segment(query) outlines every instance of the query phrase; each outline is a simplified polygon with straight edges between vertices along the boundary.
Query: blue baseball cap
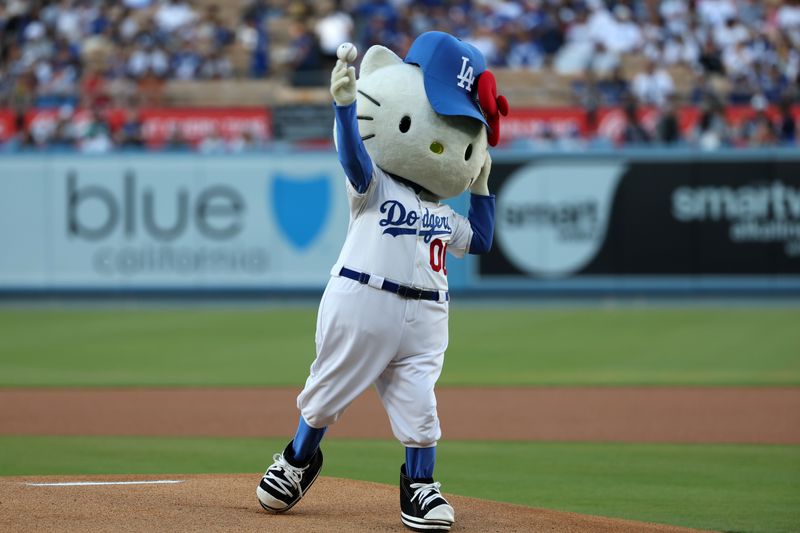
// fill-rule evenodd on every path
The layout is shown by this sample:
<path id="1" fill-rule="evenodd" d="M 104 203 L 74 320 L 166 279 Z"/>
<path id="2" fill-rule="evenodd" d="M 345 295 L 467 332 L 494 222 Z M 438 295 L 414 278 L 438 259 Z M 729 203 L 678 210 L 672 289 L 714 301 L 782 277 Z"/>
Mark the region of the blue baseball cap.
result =
<path id="1" fill-rule="evenodd" d="M 438 114 L 445 115 L 465 116 L 477 119 L 489 127 L 477 102 L 477 77 L 486 70 L 485 60 L 482 54 L 476 47 L 464 42 L 449 34 L 437 31 L 431 31 L 419 35 L 412 44 L 404 60 L 405 63 L 418 65 L 423 73 L 425 91 L 430 104 Z"/>

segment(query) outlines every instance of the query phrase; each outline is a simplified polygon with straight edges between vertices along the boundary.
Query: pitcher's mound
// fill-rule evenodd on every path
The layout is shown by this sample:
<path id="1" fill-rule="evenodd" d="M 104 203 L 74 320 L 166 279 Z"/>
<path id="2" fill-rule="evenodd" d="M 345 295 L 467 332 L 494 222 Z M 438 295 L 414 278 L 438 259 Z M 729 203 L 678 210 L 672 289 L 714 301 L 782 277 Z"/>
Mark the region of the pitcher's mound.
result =
<path id="1" fill-rule="evenodd" d="M 239 475 L 64 476 L 0 478 L 0 531 L 194 531 L 324 533 L 375 531 L 407 531 L 400 522 L 398 488 L 386 485 L 334 478 L 319 478 L 305 499 L 285 515 L 268 514 L 260 508 L 254 493 L 259 475 Z M 559 532 L 659 532 L 690 531 L 674 527 L 545 510 L 448 495 L 449 500 L 456 510 L 455 532 L 521 532 L 536 531 Z"/>

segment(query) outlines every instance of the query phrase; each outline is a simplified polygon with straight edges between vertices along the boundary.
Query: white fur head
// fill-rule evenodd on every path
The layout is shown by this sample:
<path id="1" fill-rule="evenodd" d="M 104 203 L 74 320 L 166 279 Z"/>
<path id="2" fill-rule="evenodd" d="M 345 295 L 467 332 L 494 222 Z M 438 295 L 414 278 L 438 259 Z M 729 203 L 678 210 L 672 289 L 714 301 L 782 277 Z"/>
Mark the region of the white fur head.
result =
<path id="1" fill-rule="evenodd" d="M 487 136 L 484 125 L 476 119 L 462 116 L 447 116 L 437 114 L 429 103 L 425 90 L 422 71 L 418 66 L 404 63 L 396 54 L 381 46 L 372 46 L 364 56 L 357 85 L 357 110 L 359 130 L 367 151 L 375 164 L 383 170 L 415 183 L 442 199 L 457 196 L 466 190 L 478 176 L 487 156 Z"/>

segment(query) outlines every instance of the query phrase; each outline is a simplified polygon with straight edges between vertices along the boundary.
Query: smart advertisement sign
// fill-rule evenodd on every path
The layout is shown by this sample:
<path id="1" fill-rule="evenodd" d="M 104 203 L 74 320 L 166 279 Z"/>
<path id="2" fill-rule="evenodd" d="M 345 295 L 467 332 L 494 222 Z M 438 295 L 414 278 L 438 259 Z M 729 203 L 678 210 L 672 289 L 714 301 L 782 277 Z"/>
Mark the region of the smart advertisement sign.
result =
<path id="1" fill-rule="evenodd" d="M 800 159 L 738 158 L 733 160 L 696 156 L 630 159 L 619 157 L 548 159 L 521 164 L 497 164 L 493 169 L 493 185 L 497 193 L 497 219 L 494 250 L 481 258 L 479 270 L 482 280 L 522 278 L 544 282 L 563 280 L 600 279 L 614 276 L 617 280 L 682 278 L 730 280 L 755 279 L 800 279 Z"/>
<path id="2" fill-rule="evenodd" d="M 77 157 L 13 158 L 0 160 L 0 286 L 15 288 L 36 287 L 161 287 L 180 288 L 203 287 L 323 287 L 346 234 L 348 215 L 343 175 L 334 156 L 293 156 L 248 157 L 158 156 L 81 158 Z"/>

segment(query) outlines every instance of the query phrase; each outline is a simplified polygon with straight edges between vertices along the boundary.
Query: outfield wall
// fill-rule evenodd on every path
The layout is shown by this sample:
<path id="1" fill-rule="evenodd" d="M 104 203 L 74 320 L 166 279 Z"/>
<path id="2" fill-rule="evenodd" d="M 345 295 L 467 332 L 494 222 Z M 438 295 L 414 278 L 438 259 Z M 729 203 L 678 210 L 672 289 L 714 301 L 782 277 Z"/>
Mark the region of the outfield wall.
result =
<path id="1" fill-rule="evenodd" d="M 140 154 L 85 157 L 73 154 L 9 155 L 0 157 L 0 291 L 4 293 L 119 292 L 317 292 L 323 287 L 347 230 L 348 212 L 341 171 L 333 153 L 273 152 L 239 156 Z M 498 217 L 495 244 L 490 255 L 447 262 L 453 291 L 499 296 L 529 293 L 757 293 L 780 295 L 800 292 L 800 155 L 795 151 L 730 152 L 709 154 L 686 151 L 621 151 L 585 154 L 538 154 L 508 151 L 495 153 L 491 187 L 497 192 Z M 467 196 L 451 201 L 458 210 L 466 212 Z"/>

